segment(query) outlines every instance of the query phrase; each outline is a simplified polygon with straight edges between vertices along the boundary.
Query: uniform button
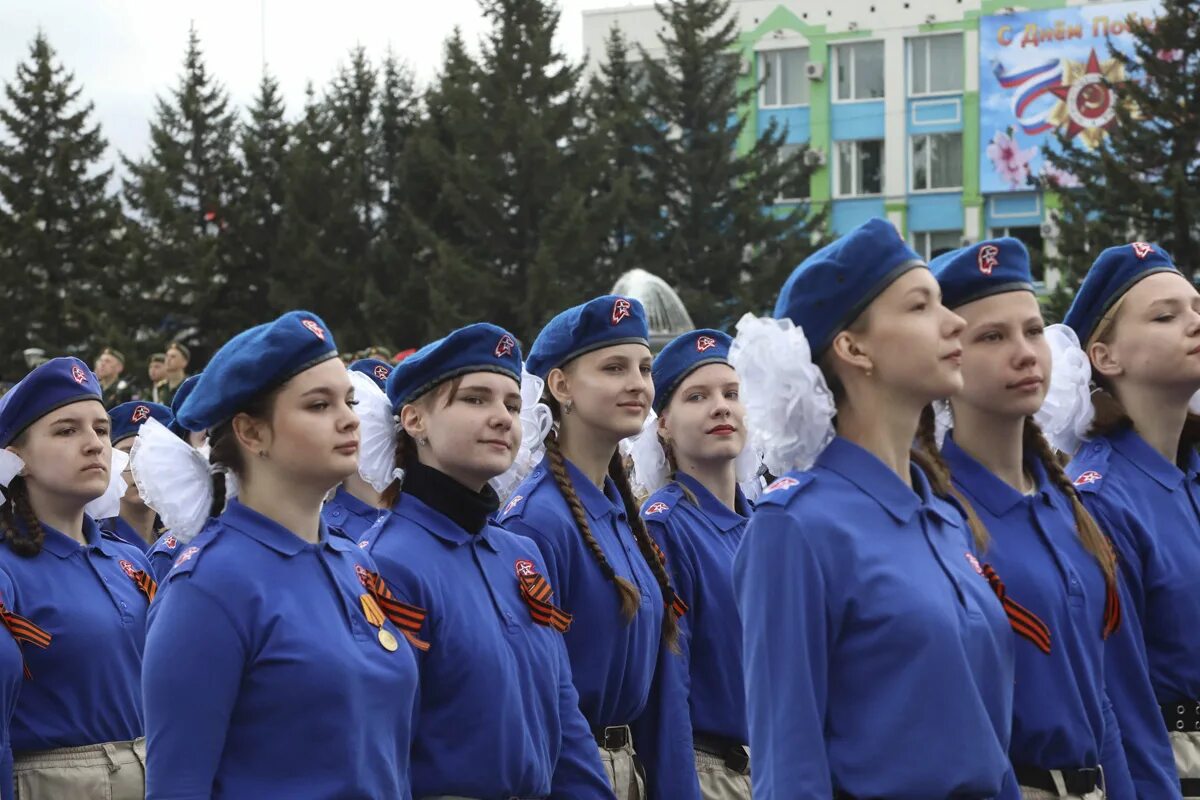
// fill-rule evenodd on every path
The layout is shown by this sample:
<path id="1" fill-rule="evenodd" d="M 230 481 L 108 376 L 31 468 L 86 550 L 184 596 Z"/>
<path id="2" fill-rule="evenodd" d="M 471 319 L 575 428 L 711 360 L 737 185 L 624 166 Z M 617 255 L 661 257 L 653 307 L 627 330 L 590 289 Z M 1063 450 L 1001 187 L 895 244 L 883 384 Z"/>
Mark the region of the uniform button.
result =
<path id="1" fill-rule="evenodd" d="M 514 622 L 514 618 L 512 614 L 506 611 L 505 615 L 506 619 L 510 622 Z"/>
<path id="2" fill-rule="evenodd" d="M 103 580 L 106 584 L 109 583 L 109 579 L 106 575 L 103 579 Z"/>
<path id="3" fill-rule="evenodd" d="M 123 609 L 127 609 L 128 607 L 126 603 L 127 602 L 122 601 L 121 604 L 121 606 Z"/>

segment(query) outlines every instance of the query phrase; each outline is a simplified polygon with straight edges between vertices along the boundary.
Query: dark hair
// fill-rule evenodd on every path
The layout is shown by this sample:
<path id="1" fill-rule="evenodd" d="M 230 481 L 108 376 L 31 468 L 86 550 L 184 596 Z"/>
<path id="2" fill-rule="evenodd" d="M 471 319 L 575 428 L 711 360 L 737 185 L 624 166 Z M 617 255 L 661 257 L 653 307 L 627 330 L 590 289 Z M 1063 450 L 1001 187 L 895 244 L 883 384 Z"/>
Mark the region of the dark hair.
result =
<path id="1" fill-rule="evenodd" d="M 403 427 L 399 427 L 396 437 L 395 457 L 394 464 L 397 469 L 406 470 L 410 464 L 419 462 L 419 455 L 415 440 Z M 443 407 L 449 406 L 453 401 L 464 376 L 460 376 L 439 384 L 414 400 L 415 403 L 430 402 L 440 394 L 445 394 L 446 398 Z M 402 479 L 394 479 L 380 495 L 381 501 L 386 508 L 391 508 L 399 498 L 402 491 Z"/>
<path id="2" fill-rule="evenodd" d="M 1077 535 L 1086 550 L 1095 558 L 1104 574 L 1107 587 L 1105 637 L 1114 630 L 1118 621 L 1110 615 L 1116 614 L 1117 582 L 1116 554 L 1111 544 L 1081 500 L 1074 484 L 1066 474 L 1056 453 L 1032 417 L 1026 417 L 1023 429 L 1023 448 L 1026 453 L 1031 453 L 1040 461 L 1050 480 L 1071 505 Z M 931 405 L 923 410 L 918 433 L 919 447 L 913 454 L 931 480 L 935 493 L 944 498 L 954 497 L 966 514 L 975 540 L 981 552 L 985 551 L 988 543 L 987 532 L 970 503 L 952 484 L 950 469 L 936 445 L 934 434 L 934 413 Z"/>
<path id="3" fill-rule="evenodd" d="M 24 479 L 18 476 L 13 478 L 7 489 L 5 502 L 0 507 L 0 525 L 3 529 L 3 535 L 14 553 L 23 557 L 34 557 L 41 552 L 45 536 L 44 531 L 29 501 L 28 492 Z M 19 515 L 25 530 L 18 527 L 16 519 Z"/>
<path id="4" fill-rule="evenodd" d="M 238 445 L 237 438 L 233 431 L 232 417 L 209 430 L 209 442 L 210 448 L 209 459 L 210 465 L 222 468 L 213 472 L 212 479 L 212 487 L 213 499 L 209 514 L 212 517 L 219 516 L 224 510 L 227 498 L 224 472 L 228 471 L 240 476 L 244 473 L 245 463 L 242 451 Z M 270 419 L 274 409 L 275 401 L 282 386 L 253 397 L 237 412 L 261 419 Z"/>
<path id="5" fill-rule="evenodd" d="M 168 345 L 167 350 L 176 349 L 186 360 L 190 362 L 191 357 L 189 348 L 180 342 L 174 341 Z"/>
<path id="6" fill-rule="evenodd" d="M 578 530 L 604 576 L 615 585 L 620 599 L 622 615 L 629 621 L 635 616 L 640 605 L 640 593 L 630 581 L 616 573 L 590 528 L 587 516 L 566 468 L 565 459 L 558 442 L 556 430 L 552 430 L 545 440 L 548 468 L 569 508 Z M 614 482 L 621 497 L 628 523 L 640 551 L 653 573 L 663 595 L 665 606 L 662 628 L 662 637 L 672 651 L 678 652 L 678 623 L 674 610 L 676 595 L 671 585 L 664 561 L 644 524 L 633 496 L 625 467 L 618 449 L 609 462 L 608 475 Z M 555 398 L 547 391 L 543 399 L 551 409 L 555 422 L 561 421 L 561 407 Z"/>
<path id="7" fill-rule="evenodd" d="M 166 357 L 165 353 L 153 353 L 150 357 L 147 364 L 161 363 L 165 362 Z"/>

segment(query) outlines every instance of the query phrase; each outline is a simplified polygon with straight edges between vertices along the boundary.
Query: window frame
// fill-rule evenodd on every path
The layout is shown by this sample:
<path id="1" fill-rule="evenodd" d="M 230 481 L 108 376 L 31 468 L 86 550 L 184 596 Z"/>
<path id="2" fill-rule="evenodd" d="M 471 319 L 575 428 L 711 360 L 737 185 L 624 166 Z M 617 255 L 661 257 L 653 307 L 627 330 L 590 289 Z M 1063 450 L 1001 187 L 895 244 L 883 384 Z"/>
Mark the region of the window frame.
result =
<path id="1" fill-rule="evenodd" d="M 832 170 L 833 186 L 832 195 L 834 199 L 847 199 L 878 198 L 886 196 L 886 139 L 863 139 L 861 140 L 838 140 L 833 143 L 833 157 L 834 161 Z M 858 173 L 861 158 L 858 150 L 863 142 L 877 142 L 880 147 L 880 190 L 876 193 L 865 193 L 843 194 L 841 190 L 841 158 L 840 147 L 847 145 L 853 147 L 852 170 L 852 183 L 856 190 L 861 183 Z"/>
<path id="2" fill-rule="evenodd" d="M 776 62 L 782 62 L 782 54 L 801 51 L 805 53 L 804 64 L 811 63 L 809 59 L 810 47 L 801 47 L 776 48 L 756 51 L 757 64 L 760 81 L 767 76 L 763 68 L 768 59 L 772 59 Z M 764 80 L 758 91 L 758 108 L 765 110 L 774 110 L 810 107 L 812 102 L 812 89 L 811 82 L 805 73 L 800 76 L 806 83 L 808 98 L 807 102 L 795 104 L 789 104 L 781 102 L 777 104 L 770 104 L 766 102 L 766 94 L 769 84 L 769 80 Z M 776 84 L 777 94 L 782 102 L 781 76 L 780 83 Z"/>
<path id="3" fill-rule="evenodd" d="M 913 232 L 913 242 L 914 248 L 927 263 L 932 259 L 932 236 L 939 234 L 956 234 L 956 240 L 952 247 L 956 249 L 962 246 L 964 235 L 963 228 L 925 231 L 919 231 Z"/>
<path id="4" fill-rule="evenodd" d="M 914 195 L 959 192 L 963 191 L 965 180 L 965 167 L 960 164 L 960 180 L 958 186 L 935 187 L 918 188 L 916 184 L 916 171 L 917 167 L 916 148 L 916 140 L 944 136 L 958 136 L 960 140 L 960 152 L 963 152 L 963 133 L 958 131 L 944 131 L 935 133 L 914 133 L 909 135 L 908 162 L 909 166 L 908 177 L 909 193 Z M 927 181 L 933 174 L 931 159 L 932 149 L 926 148 L 926 168 Z"/>
<path id="5" fill-rule="evenodd" d="M 883 39 L 865 39 L 831 43 L 832 56 L 830 60 L 831 64 L 832 79 L 830 83 L 831 103 L 836 104 L 846 104 L 872 102 L 882 102 L 886 99 L 887 81 L 886 56 L 886 46 Z M 859 98 L 855 97 L 843 99 L 838 97 L 838 85 L 840 81 L 841 73 L 840 52 L 842 48 L 850 48 L 852 52 L 856 45 L 877 44 L 882 48 L 881 75 L 883 79 L 883 95 L 876 98 Z M 851 59 L 849 85 L 854 92 L 857 65 L 857 55 Z"/>
<path id="6" fill-rule="evenodd" d="M 959 89 L 919 92 L 913 91 L 913 79 L 915 72 L 913 62 L 913 43 L 917 41 L 926 41 L 936 38 L 955 36 L 959 37 L 961 47 L 965 48 L 966 44 L 963 32 L 959 31 L 947 31 L 908 37 L 905 38 L 906 61 L 906 98 L 926 98 L 962 95 L 965 91 L 966 81 L 966 54 L 964 48 L 962 62 L 963 70 L 960 76 L 960 85 Z M 931 85 L 931 60 L 927 55 L 926 62 L 925 77 L 926 87 Z"/>
<path id="7" fill-rule="evenodd" d="M 809 179 L 808 195 L 801 197 L 786 197 L 781 194 L 776 196 L 774 200 L 774 204 L 796 204 L 810 202 L 812 194 L 811 181 L 811 174 L 810 172 Z M 792 143 L 786 142 L 780 146 L 779 153 L 780 157 L 783 157 L 785 148 L 793 148 L 802 149 L 807 143 Z"/>

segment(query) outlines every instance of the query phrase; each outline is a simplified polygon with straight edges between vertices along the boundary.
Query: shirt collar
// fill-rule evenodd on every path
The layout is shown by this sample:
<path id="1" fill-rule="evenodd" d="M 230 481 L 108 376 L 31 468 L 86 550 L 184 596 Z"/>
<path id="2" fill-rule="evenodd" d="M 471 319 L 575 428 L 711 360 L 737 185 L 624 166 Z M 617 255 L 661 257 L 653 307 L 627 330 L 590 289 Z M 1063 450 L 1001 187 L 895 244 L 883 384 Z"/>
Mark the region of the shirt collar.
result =
<path id="1" fill-rule="evenodd" d="M 577 496 L 591 517 L 598 520 L 611 512 L 621 518 L 625 516 L 624 505 L 616 486 L 610 477 L 605 476 L 605 487 L 603 492 L 568 459 L 564 458 L 567 472 Z"/>
<path id="2" fill-rule="evenodd" d="M 78 541 L 43 522 L 40 524 L 44 535 L 43 544 L 43 550 L 47 551 L 60 558 L 66 558 L 77 552 L 82 547 Z M 106 547 L 107 540 L 102 537 L 98 524 L 89 515 L 84 514 L 82 530 L 89 549 L 96 550 L 110 557 L 116 554 Z"/>
<path id="3" fill-rule="evenodd" d="M 908 522 L 931 494 L 927 479 L 921 471 L 914 466 L 912 473 L 914 480 L 911 488 L 872 453 L 838 435 L 817 458 L 816 465 L 833 471 L 852 483 L 872 498 L 899 522 Z"/>
<path id="4" fill-rule="evenodd" d="M 379 515 L 380 509 L 366 503 L 353 495 L 343 486 L 339 486 L 332 501 L 345 508 L 348 513 L 368 519 L 373 519 Z"/>
<path id="5" fill-rule="evenodd" d="M 220 521 L 227 526 L 237 530 L 272 550 L 289 557 L 312 547 L 298 536 L 275 521 L 247 507 L 235 499 L 228 502 L 225 510 L 220 516 Z M 328 546 L 329 540 L 324 522 L 321 522 L 320 540 Z"/>
<path id="6" fill-rule="evenodd" d="M 487 523 L 476 535 L 471 533 L 439 511 L 433 508 L 414 495 L 402 492 L 392 511 L 399 516 L 412 521 L 450 545 L 459 546 L 468 543 L 477 535 L 493 552 L 498 552 L 498 548 L 492 538 L 492 525 Z"/>
<path id="7" fill-rule="evenodd" d="M 726 506 L 720 501 L 697 480 L 681 471 L 676 473 L 675 477 L 677 481 L 691 491 L 699 503 L 701 510 L 711 522 L 724 532 L 728 532 L 746 523 L 747 519 Z M 737 507 L 746 508 L 747 504 L 739 487 L 736 491 Z"/>
<path id="8" fill-rule="evenodd" d="M 1169 461 L 1147 444 L 1143 438 L 1131 427 L 1126 428 L 1113 434 L 1109 438 L 1113 447 L 1146 474 L 1153 478 L 1165 488 L 1172 491 L 1180 486 L 1184 477 L 1183 472 L 1173 463 Z"/>
<path id="9" fill-rule="evenodd" d="M 1015 506 L 1029 498 L 998 477 L 955 443 L 952 433 L 947 433 L 941 453 L 950 468 L 953 480 L 967 489 L 973 499 L 977 501 L 993 515 L 999 517 L 1011 511 Z M 1025 468 L 1031 473 L 1037 489 L 1036 495 L 1045 502 L 1052 502 L 1048 490 L 1049 478 L 1042 463 L 1035 457 L 1026 457 Z"/>

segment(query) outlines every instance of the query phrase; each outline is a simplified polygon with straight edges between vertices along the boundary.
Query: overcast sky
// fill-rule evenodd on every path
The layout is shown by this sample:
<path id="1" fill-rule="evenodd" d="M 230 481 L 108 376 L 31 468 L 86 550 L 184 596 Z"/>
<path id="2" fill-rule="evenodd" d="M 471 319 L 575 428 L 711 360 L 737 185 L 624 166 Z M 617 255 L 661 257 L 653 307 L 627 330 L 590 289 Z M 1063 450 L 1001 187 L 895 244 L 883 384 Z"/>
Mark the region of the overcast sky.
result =
<path id="1" fill-rule="evenodd" d="M 432 78 L 440 62 L 442 42 L 457 24 L 473 44 L 485 28 L 477 0 L 340 0 L 336 3 L 305 0 L 215 0 L 184 2 L 173 0 L 0 0 L 0 83 L 12 81 L 17 63 L 27 58 L 29 43 L 41 27 L 62 60 L 81 82 L 111 145 L 132 156 L 143 154 L 155 97 L 177 84 L 190 23 L 197 27 L 210 72 L 223 82 L 236 104 L 244 106 L 255 92 L 264 60 L 281 85 L 291 113 L 299 112 L 307 81 L 323 88 L 351 48 L 361 43 L 376 63 L 390 48 L 413 68 L 422 84 Z M 626 0 L 559 0 L 563 12 L 557 39 L 560 49 L 575 61 L 582 57 L 582 10 L 631 4 Z"/>

